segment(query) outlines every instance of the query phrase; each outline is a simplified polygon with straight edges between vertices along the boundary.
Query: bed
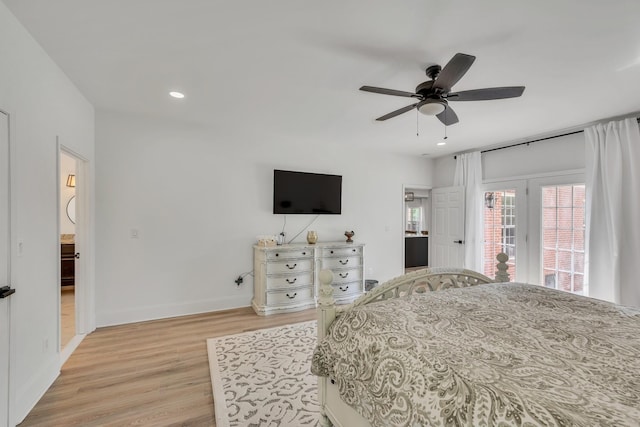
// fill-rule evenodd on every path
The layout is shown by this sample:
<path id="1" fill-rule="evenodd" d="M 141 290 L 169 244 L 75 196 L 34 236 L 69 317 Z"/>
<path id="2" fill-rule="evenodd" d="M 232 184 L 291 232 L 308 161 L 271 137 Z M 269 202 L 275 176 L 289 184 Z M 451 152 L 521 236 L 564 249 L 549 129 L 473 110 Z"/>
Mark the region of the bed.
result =
<path id="1" fill-rule="evenodd" d="M 318 376 L 322 424 L 346 427 L 371 426 L 631 426 L 640 424 L 640 310 L 524 283 L 508 283 L 504 255 L 498 265 L 498 283 L 479 273 L 461 269 L 426 269 L 410 273 L 383 284 L 346 307 L 336 307 L 331 300 L 331 271 L 322 271 L 319 303 L 318 344 L 313 355 L 312 372 Z"/>

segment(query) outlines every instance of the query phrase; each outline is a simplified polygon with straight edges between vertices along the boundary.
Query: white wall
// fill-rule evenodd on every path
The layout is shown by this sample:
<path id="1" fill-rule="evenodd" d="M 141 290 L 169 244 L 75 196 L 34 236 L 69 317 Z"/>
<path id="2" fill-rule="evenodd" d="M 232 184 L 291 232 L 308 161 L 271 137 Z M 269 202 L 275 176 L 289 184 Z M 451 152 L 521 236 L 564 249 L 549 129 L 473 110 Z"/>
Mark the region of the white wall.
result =
<path id="1" fill-rule="evenodd" d="M 11 205 L 12 219 L 11 230 L 12 248 L 11 279 L 17 293 L 10 299 L 12 312 L 11 375 L 11 418 L 14 423 L 21 421 L 58 374 L 60 359 L 58 348 L 59 261 L 57 148 L 56 135 L 67 146 L 93 162 L 94 130 L 94 109 L 62 72 L 42 50 L 4 5 L 0 2 L 0 108 L 10 113 L 10 128 L 12 196 Z M 23 243 L 23 254 L 17 254 L 18 241 Z"/>
<path id="2" fill-rule="evenodd" d="M 431 161 L 417 157 L 403 157 L 350 150 L 348 141 L 339 141 L 333 146 L 318 144 L 303 136 L 295 141 L 287 141 L 275 136 L 266 136 L 260 140 L 246 141 L 232 135 L 222 135 L 188 125 L 109 112 L 98 111 L 96 121 L 97 251 L 96 256 L 97 324 L 104 325 L 249 305 L 253 294 L 253 279 L 248 275 L 240 288 L 233 282 L 237 276 L 254 268 L 252 247 L 258 235 L 280 233 L 284 216 L 272 214 L 273 168 L 343 175 L 343 214 L 320 216 L 310 228 L 318 231 L 319 241 L 345 241 L 344 230 L 355 230 L 355 241 L 366 243 L 366 277 L 384 280 L 403 273 L 403 184 L 431 185 Z M 315 217 L 311 215 L 287 215 L 286 238 L 291 238 Z M 138 230 L 139 238 L 131 238 L 131 229 Z M 307 234 L 303 232 L 296 241 L 303 242 Z"/>
<path id="3" fill-rule="evenodd" d="M 576 134 L 495 151 L 482 154 L 483 181 L 520 177 L 571 170 L 584 169 L 585 165 L 585 149 L 584 134 L 581 132 Z M 453 185 L 453 180 L 456 164 L 453 156 L 445 156 L 435 160 L 434 171 L 434 187 L 445 187 Z"/>

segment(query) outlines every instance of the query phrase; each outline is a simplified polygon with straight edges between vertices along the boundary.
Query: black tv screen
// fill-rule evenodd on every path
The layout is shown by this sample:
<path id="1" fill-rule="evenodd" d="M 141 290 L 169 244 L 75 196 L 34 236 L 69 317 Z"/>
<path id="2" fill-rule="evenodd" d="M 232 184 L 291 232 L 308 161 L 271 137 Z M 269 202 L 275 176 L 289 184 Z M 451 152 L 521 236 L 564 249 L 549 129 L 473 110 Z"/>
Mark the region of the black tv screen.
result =
<path id="1" fill-rule="evenodd" d="M 273 214 L 341 214 L 341 194 L 342 176 L 291 171 L 274 170 Z"/>

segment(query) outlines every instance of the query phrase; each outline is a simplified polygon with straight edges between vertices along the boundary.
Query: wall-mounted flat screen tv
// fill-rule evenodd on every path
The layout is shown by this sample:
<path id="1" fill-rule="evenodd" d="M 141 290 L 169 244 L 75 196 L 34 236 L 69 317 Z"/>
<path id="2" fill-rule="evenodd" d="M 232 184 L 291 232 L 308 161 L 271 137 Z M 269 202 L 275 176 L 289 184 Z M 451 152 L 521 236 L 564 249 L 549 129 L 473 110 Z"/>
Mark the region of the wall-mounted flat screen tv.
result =
<path id="1" fill-rule="evenodd" d="M 274 170 L 273 214 L 341 214 L 341 198 L 342 176 L 280 170 Z"/>

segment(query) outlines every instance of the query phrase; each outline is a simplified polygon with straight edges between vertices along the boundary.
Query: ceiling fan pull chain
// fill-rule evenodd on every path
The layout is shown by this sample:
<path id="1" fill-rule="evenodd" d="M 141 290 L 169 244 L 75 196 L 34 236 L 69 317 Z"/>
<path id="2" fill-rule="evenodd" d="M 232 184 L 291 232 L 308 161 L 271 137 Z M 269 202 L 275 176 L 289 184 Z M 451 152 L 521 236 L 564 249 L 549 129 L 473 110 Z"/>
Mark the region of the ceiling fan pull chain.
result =
<path id="1" fill-rule="evenodd" d="M 419 137 L 419 131 L 418 122 L 419 118 L 418 114 L 418 110 L 416 108 L 416 136 Z"/>
<path id="2" fill-rule="evenodd" d="M 445 141 L 448 137 L 447 136 L 447 126 L 445 123 L 444 128 L 444 139 Z M 445 122 L 447 122 L 447 118 L 448 108 L 446 108 L 445 111 Z"/>

